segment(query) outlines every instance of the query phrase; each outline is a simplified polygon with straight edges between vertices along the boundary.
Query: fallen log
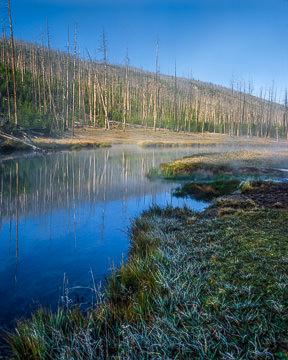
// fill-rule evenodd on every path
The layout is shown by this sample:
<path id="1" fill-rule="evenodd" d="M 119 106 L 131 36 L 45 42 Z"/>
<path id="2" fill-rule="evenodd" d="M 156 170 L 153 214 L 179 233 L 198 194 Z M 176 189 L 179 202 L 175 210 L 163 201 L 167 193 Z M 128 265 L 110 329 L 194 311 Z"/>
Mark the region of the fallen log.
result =
<path id="1" fill-rule="evenodd" d="M 14 136 L 10 134 L 5 133 L 2 131 L 0 131 L 0 137 L 17 142 L 21 143 L 27 146 L 32 148 L 35 152 L 36 151 L 43 153 L 43 149 L 42 149 L 33 143 L 33 142 L 25 133 L 24 135 L 27 140 L 26 141 L 17 137 Z"/>

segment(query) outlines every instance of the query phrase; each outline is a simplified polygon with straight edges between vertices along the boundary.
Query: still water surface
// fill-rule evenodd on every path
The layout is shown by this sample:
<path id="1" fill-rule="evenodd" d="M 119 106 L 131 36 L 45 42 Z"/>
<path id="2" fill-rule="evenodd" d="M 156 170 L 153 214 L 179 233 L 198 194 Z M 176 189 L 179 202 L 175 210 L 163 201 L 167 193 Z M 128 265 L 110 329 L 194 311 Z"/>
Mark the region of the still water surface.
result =
<path id="1" fill-rule="evenodd" d="M 162 181 L 151 181 L 144 176 L 151 167 L 167 161 L 197 152 L 195 149 L 170 149 L 144 150 L 134 146 L 115 146 L 111 149 L 103 149 L 95 151 L 65 152 L 44 156 L 34 156 L 0 163 L 0 285 L 0 326 L 8 326 L 16 319 L 26 315 L 39 304 L 48 305 L 55 309 L 63 294 L 63 278 L 68 279 L 68 286 L 71 290 L 70 297 L 75 302 L 78 295 L 82 301 L 89 303 L 91 296 L 88 290 L 78 288 L 72 291 L 74 287 L 84 287 L 91 286 L 92 280 L 91 271 L 97 283 L 104 279 L 113 264 L 117 265 L 126 258 L 129 245 L 127 230 L 131 219 L 153 204 L 180 206 L 184 204 L 195 210 L 202 210 L 206 205 L 202 202 L 174 198 L 171 194 L 177 183 Z"/>

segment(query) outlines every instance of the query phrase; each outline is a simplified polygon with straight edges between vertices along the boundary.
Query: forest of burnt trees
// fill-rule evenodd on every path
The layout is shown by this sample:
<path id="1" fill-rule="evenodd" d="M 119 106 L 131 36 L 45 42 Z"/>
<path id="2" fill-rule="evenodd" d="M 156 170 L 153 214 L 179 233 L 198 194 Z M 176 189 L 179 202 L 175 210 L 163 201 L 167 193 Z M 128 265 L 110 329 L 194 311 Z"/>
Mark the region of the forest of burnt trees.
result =
<path id="1" fill-rule="evenodd" d="M 107 60 L 107 49 L 104 30 L 102 36 L 102 62 L 93 60 L 87 50 L 87 60 L 81 60 L 77 46 L 77 28 L 67 41 L 67 52 L 53 51 L 50 46 L 48 23 L 46 36 L 42 35 L 42 45 L 19 41 L 14 41 L 14 53 L 12 58 L 12 48 L 10 38 L 6 38 L 4 29 L 0 42 L 0 123 L 2 127 L 11 128 L 16 126 L 25 129 L 41 129 L 43 133 L 63 132 L 70 128 L 74 131 L 74 127 L 82 124 L 109 129 L 112 125 L 124 129 L 130 125 L 138 125 L 156 130 L 160 128 L 178 131 L 201 133 L 208 132 L 226 134 L 233 136 L 249 136 L 281 138 L 288 139 L 288 99 L 287 90 L 280 100 L 275 88 L 261 90 L 258 98 L 253 95 L 253 82 L 232 82 L 230 89 L 186 78 L 177 78 L 176 67 L 174 76 L 166 76 L 158 72 L 158 42 L 157 44 L 155 73 L 146 72 L 129 66 L 128 49 L 126 57 L 126 64 L 122 66 L 109 64 Z M 15 61 L 15 76 L 17 103 L 15 112 L 15 97 L 13 89 L 13 57 Z"/>

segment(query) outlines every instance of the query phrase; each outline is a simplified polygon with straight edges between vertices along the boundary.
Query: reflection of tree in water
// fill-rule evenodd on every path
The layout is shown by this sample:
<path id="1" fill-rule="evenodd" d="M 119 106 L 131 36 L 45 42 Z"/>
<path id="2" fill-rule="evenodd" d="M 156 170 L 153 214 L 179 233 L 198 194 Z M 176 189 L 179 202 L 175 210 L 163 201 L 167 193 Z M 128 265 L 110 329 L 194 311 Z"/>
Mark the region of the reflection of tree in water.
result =
<path id="1" fill-rule="evenodd" d="M 124 220 L 126 212 L 127 200 L 133 198 L 143 199 L 148 195 L 152 195 L 152 201 L 155 194 L 170 190 L 170 184 L 150 182 L 145 176 L 149 169 L 156 164 L 156 150 L 137 152 L 129 152 L 123 150 L 116 152 L 106 148 L 105 150 L 86 152 L 75 152 L 59 153 L 44 157 L 38 156 L 26 158 L 15 161 L 6 161 L 1 164 L 0 229 L 1 234 L 2 222 L 5 217 L 9 222 L 9 254 L 11 250 L 11 241 L 15 241 L 15 279 L 17 279 L 18 248 L 19 238 L 19 219 L 32 215 L 49 215 L 49 245 L 52 239 L 53 227 L 53 211 L 67 209 L 68 227 L 68 234 L 73 226 L 74 242 L 75 249 L 77 245 L 77 211 L 80 220 L 79 204 L 90 204 L 90 214 L 93 210 L 93 205 L 100 203 L 102 207 L 101 224 L 101 243 L 103 238 L 105 219 L 105 208 L 107 202 L 117 200 L 122 201 Z M 163 153 L 163 161 L 169 160 L 171 155 Z M 70 224 L 70 211 L 72 211 L 72 218 L 73 224 Z"/>
<path id="2" fill-rule="evenodd" d="M 9 217 L 9 256 L 11 251 L 12 228 L 13 216 L 15 216 L 15 280 L 17 280 L 18 251 L 19 247 L 18 245 L 19 235 L 19 164 L 17 160 L 15 163 L 15 179 L 14 177 L 15 184 L 15 188 L 14 199 L 12 196 L 12 190 L 13 192 L 12 186 L 13 182 L 12 181 L 12 168 L 9 169 L 9 181 L 6 182 L 6 186 L 8 191 L 5 188 L 5 193 L 8 192 L 9 190 L 9 195 L 8 199 L 4 199 L 4 175 L 2 172 L 1 181 L 1 186 L 0 209 L 1 213 L 0 220 L 0 234 L 2 229 L 2 220 L 4 216 Z M 4 209 L 8 210 L 7 214 L 3 212 L 3 208 Z M 13 208 L 16 211 L 13 215 Z M 7 200 L 9 201 L 7 205 Z"/>
<path id="3" fill-rule="evenodd" d="M 7 161 L 1 164 L 1 218 L 10 216 L 10 218 L 16 216 L 17 195 L 19 199 L 19 216 L 31 214 L 46 214 L 56 209 L 70 208 L 82 203 L 89 203 L 104 202 L 114 200 L 123 200 L 124 204 L 127 199 L 135 197 L 142 197 L 146 195 L 164 191 L 165 185 L 157 183 L 152 184 L 144 177 L 147 172 L 155 163 L 155 151 L 138 153 L 128 152 L 123 151 L 116 153 L 110 150 L 103 151 L 62 153 L 44 157 L 37 156 L 16 161 Z"/>
<path id="4" fill-rule="evenodd" d="M 151 201 L 153 194 L 166 193 L 171 187 L 171 183 L 151 182 L 144 176 L 152 166 L 186 154 L 183 150 L 167 153 L 161 150 L 140 151 L 131 146 L 128 152 L 123 146 L 117 148 L 94 151 L 59 153 L 43 157 L 37 156 L 2 162 L 0 166 L 0 221 L 2 225 L 0 236 L 3 247 L 3 261 L 0 276 L 3 291 L 9 299 L 9 305 L 4 297 L 0 305 L 0 323 L 6 319 L 11 320 L 16 312 L 29 311 L 32 298 L 43 303 L 56 304 L 58 291 L 55 286 L 68 268 L 72 281 L 86 279 L 86 264 L 93 265 L 96 257 L 97 276 L 100 280 L 107 269 L 107 258 L 113 254 L 113 260 L 120 260 L 122 252 L 126 251 L 127 239 L 123 239 L 121 231 L 128 225 L 127 218 L 133 216 L 134 212 L 146 206 L 145 197 Z"/>
<path id="5" fill-rule="evenodd" d="M 16 162 L 16 254 L 15 273 L 15 279 L 16 281 L 17 274 L 18 256 L 18 242 L 19 236 L 18 238 L 19 230 L 19 223 L 18 219 L 19 213 L 18 214 L 19 200 L 19 185 L 18 166 L 18 162 Z"/>

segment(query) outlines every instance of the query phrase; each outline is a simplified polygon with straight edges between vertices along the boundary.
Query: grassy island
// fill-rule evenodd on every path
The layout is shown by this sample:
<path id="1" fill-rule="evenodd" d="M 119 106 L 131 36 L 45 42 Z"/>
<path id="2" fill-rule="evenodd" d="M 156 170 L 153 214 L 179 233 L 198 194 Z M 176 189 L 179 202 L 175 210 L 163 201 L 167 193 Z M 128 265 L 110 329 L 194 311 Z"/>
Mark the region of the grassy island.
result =
<path id="1" fill-rule="evenodd" d="M 216 180 L 218 179 L 223 180 L 223 179 L 240 178 L 244 179 L 248 176 L 253 177 L 261 177 L 265 176 L 270 178 L 274 176 L 277 178 L 285 176 L 281 168 L 287 166 L 287 160 L 288 152 L 286 149 L 276 150 L 272 148 L 268 149 L 264 148 L 260 150 L 240 150 L 225 152 L 202 153 L 196 154 L 168 163 L 161 164 L 158 169 L 152 168 L 148 174 L 149 178 L 158 177 L 169 179 Z"/>

